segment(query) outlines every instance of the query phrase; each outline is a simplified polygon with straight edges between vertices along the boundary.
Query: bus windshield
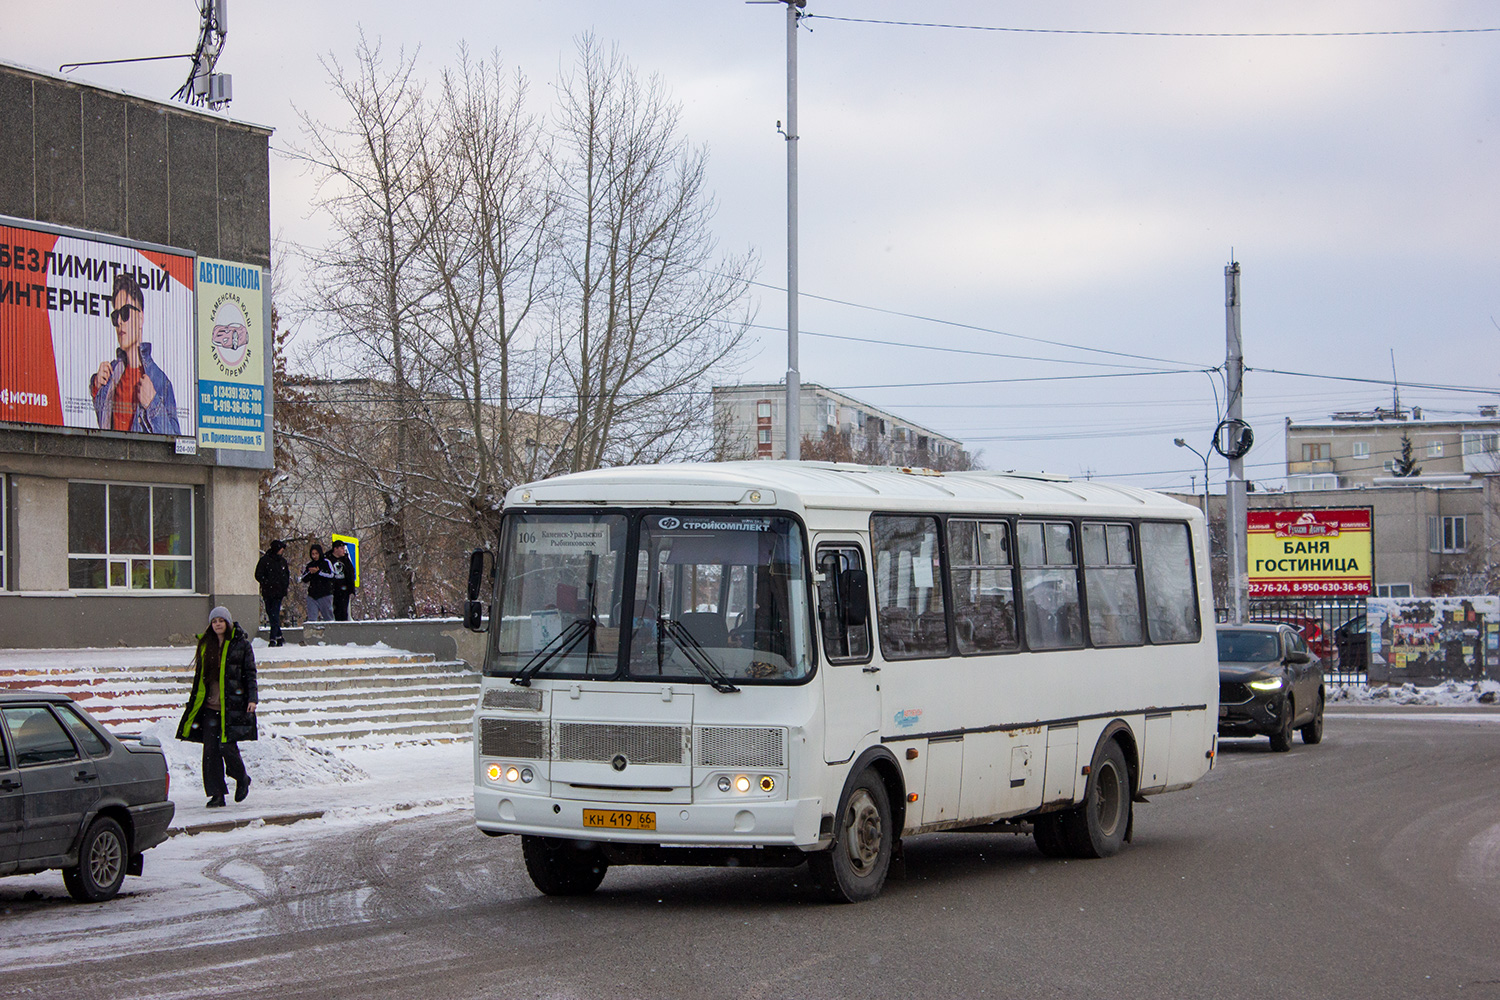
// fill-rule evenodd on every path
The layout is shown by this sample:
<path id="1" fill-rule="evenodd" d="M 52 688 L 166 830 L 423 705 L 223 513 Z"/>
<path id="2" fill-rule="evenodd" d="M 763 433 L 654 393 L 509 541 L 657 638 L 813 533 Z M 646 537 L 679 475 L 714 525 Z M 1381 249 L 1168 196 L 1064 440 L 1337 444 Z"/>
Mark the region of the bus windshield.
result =
<path id="1" fill-rule="evenodd" d="M 628 550 L 629 523 L 625 514 L 512 513 L 506 519 L 498 568 L 501 591 L 488 672 L 526 681 L 537 676 L 667 680 L 710 684 L 726 692 L 742 681 L 799 681 L 811 674 L 810 613 L 802 531 L 797 522 L 785 516 L 658 514 L 639 515 L 639 545 Z M 629 609 L 625 608 L 627 578 L 633 583 Z"/>

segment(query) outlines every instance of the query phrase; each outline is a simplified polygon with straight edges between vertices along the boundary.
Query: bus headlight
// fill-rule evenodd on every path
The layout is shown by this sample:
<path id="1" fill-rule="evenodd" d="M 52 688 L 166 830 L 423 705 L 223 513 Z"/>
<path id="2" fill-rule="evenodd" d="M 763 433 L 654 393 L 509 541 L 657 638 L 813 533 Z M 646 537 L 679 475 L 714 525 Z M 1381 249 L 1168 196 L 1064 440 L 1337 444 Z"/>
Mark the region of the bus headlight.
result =
<path id="1" fill-rule="evenodd" d="M 513 783 L 519 779 L 520 775 L 519 769 L 513 765 L 506 769 L 505 776 L 506 780 Z"/>
<path id="2" fill-rule="evenodd" d="M 722 793 L 726 793 L 730 792 L 732 785 L 730 777 L 726 775 L 721 775 L 717 781 L 717 788 Z"/>
<path id="3" fill-rule="evenodd" d="M 735 779 L 734 784 L 735 789 L 741 793 L 748 792 L 751 786 L 750 778 L 744 775 L 740 775 Z"/>
<path id="4" fill-rule="evenodd" d="M 534 774 L 531 768 L 527 767 L 522 769 L 520 775 L 520 779 L 522 783 L 529 783 L 534 779 Z"/>

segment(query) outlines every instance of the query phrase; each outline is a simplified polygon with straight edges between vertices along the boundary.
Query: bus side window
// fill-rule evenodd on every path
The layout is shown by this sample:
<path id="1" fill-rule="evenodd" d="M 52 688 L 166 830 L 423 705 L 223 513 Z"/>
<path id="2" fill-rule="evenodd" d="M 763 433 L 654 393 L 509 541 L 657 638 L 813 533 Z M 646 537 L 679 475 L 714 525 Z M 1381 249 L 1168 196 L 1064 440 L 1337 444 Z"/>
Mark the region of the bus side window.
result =
<path id="1" fill-rule="evenodd" d="M 1073 524 L 1066 522 L 1023 522 L 1017 526 L 1027 643 L 1032 650 L 1078 647 L 1084 643 L 1078 587 L 1077 560 Z"/>
<path id="2" fill-rule="evenodd" d="M 817 565 L 822 579 L 818 585 L 818 616 L 822 630 L 824 651 L 830 663 L 861 662 L 868 660 L 870 653 L 868 606 L 864 609 L 863 620 L 849 621 L 846 612 L 846 607 L 851 595 L 845 593 L 851 578 L 845 574 L 865 572 L 862 551 L 855 545 L 827 545 L 819 547 Z"/>
<path id="3" fill-rule="evenodd" d="M 1087 522 L 1082 525 L 1085 582 L 1088 605 L 1091 642 L 1097 646 L 1139 645 L 1144 642 L 1141 604 L 1131 526 L 1126 524 Z"/>
<path id="4" fill-rule="evenodd" d="M 872 546 L 874 550 L 877 623 L 882 652 L 887 659 L 946 657 L 950 651 L 944 603 L 937 518 L 928 516 L 873 515 L 871 519 Z"/>
<path id="5" fill-rule="evenodd" d="M 1009 527 L 1007 523 L 950 518 L 947 523 L 950 579 L 956 642 L 962 654 L 1008 651 L 1018 649 Z"/>
<path id="6" fill-rule="evenodd" d="M 1142 567 L 1145 585 L 1148 633 L 1153 643 L 1196 642 L 1201 638 L 1201 624 L 1189 526 L 1184 523 L 1144 522 L 1140 525 Z"/>

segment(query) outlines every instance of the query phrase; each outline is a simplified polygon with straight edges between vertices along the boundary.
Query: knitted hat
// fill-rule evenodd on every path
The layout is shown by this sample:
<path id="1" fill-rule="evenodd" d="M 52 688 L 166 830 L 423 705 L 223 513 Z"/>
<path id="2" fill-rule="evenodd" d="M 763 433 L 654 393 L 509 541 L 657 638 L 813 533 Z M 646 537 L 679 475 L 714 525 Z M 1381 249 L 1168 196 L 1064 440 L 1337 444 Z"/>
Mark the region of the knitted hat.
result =
<path id="1" fill-rule="evenodd" d="M 233 624 L 234 620 L 231 614 L 227 608 L 223 606 L 215 606 L 209 614 L 209 624 L 216 618 L 222 618 L 228 624 Z"/>

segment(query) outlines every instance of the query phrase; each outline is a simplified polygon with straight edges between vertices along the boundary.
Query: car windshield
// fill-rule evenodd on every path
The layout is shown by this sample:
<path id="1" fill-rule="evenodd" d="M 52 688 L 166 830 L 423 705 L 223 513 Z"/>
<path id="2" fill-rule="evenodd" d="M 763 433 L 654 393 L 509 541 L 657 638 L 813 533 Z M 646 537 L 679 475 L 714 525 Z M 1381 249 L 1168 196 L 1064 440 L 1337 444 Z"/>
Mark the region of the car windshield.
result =
<path id="1" fill-rule="evenodd" d="M 1257 662 L 1279 659 L 1279 641 L 1277 633 L 1266 631 L 1250 631 L 1222 630 L 1217 633 L 1218 649 L 1218 659 L 1223 662 Z"/>
<path id="2" fill-rule="evenodd" d="M 515 676 L 520 684 L 544 676 L 618 678 L 623 660 L 627 678 L 708 683 L 725 692 L 741 681 L 801 680 L 811 672 L 808 590 L 802 531 L 796 521 L 782 516 L 647 514 L 640 518 L 638 558 L 633 569 L 627 566 L 628 519 L 623 513 L 575 514 L 512 513 L 506 517 L 497 569 L 499 589 L 488 674 Z M 630 607 L 625 608 L 627 578 L 634 583 Z"/>

